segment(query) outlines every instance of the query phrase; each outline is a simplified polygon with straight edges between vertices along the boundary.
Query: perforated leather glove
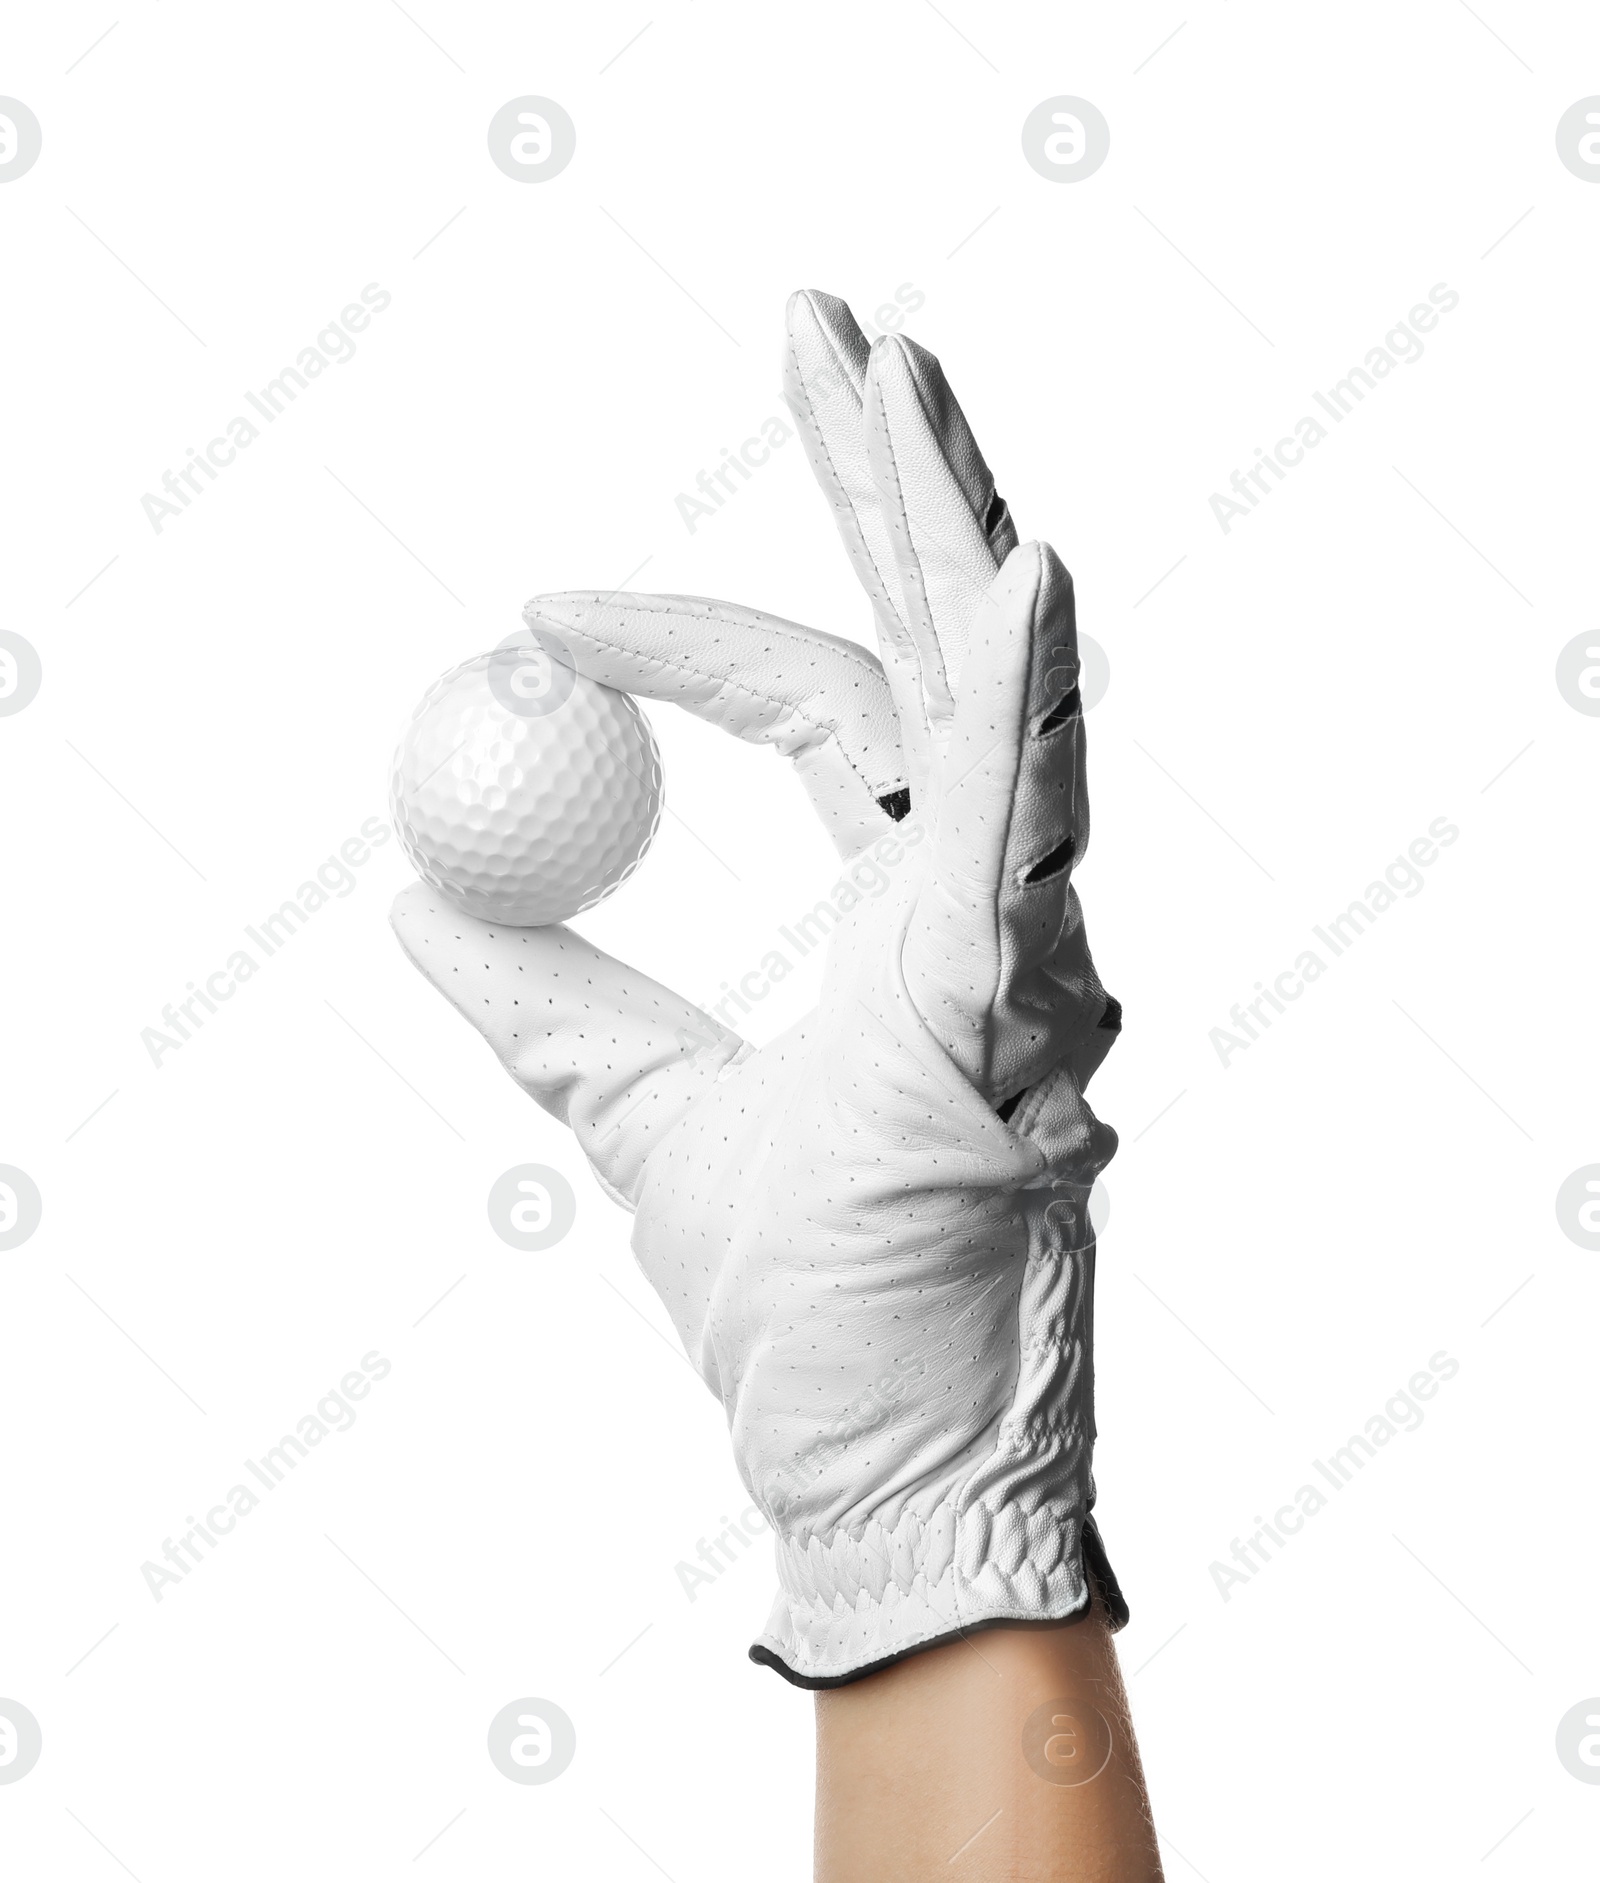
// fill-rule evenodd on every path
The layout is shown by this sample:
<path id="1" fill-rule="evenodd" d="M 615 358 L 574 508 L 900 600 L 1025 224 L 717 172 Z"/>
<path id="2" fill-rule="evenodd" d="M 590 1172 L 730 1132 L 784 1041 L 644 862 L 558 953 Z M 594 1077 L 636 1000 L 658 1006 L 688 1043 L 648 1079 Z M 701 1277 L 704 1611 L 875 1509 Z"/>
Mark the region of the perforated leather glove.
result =
<path id="1" fill-rule="evenodd" d="M 780 1595 L 753 1655 L 805 1687 L 837 1685 L 952 1635 L 1004 1620 L 1066 1619 L 1086 1609 L 1094 1586 L 1116 1624 L 1126 1615 L 1093 1524 L 1090 1188 L 1116 1143 L 1083 1096 L 1121 1021 L 1094 971 L 1070 874 L 1089 837 L 1072 581 L 1048 545 L 1018 544 L 1011 519 L 935 358 L 901 336 L 868 344 L 842 301 L 808 291 L 790 301 L 786 393 L 875 614 L 883 664 L 851 642 L 725 603 L 673 596 L 563 594 L 530 602 L 525 620 L 565 643 L 578 670 L 616 688 L 680 706 L 791 758 L 840 851 L 873 887 L 832 932 L 820 1003 L 802 1022 L 762 1049 L 565 928 L 497 929 L 459 914 L 420 884 L 398 898 L 393 924 L 413 961 L 485 1036 L 517 1083 L 570 1126 L 609 1194 L 635 1211 L 633 1247 L 701 1375 L 725 1408 L 741 1478 L 775 1530 Z"/>

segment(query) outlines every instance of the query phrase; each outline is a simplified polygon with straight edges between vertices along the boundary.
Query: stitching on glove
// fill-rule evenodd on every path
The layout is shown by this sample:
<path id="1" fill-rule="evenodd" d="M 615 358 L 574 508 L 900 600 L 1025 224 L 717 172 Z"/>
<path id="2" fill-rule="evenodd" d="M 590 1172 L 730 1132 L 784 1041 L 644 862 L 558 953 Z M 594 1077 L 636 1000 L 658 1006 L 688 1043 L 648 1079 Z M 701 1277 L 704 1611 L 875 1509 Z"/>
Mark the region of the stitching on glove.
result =
<path id="1" fill-rule="evenodd" d="M 903 526 L 890 519 L 891 534 L 904 537 L 907 556 L 916 579 L 916 590 L 922 604 L 921 612 L 933 648 L 925 651 L 917 642 L 914 631 L 911 636 L 921 672 L 921 695 L 931 737 L 934 722 L 927 666 L 930 657 L 937 662 L 944 696 L 953 701 L 948 671 L 945 664 L 943 646 L 927 602 L 926 584 L 911 532 L 909 516 L 885 406 L 880 398 L 878 405 L 878 426 L 887 447 L 886 456 L 898 510 Z M 915 599 L 902 569 L 902 583 L 906 587 L 907 614 L 917 612 Z M 920 388 L 916 388 L 918 399 L 921 405 Z"/>
<path id="2" fill-rule="evenodd" d="M 996 1018 L 1002 995 L 1011 983 L 1016 967 L 1017 941 L 1014 923 L 1008 923 L 1009 908 L 1002 877 L 994 903 L 994 948 L 997 971 L 996 985 L 989 1005 L 984 1044 L 986 1074 L 990 1069 L 997 1035 Z M 1020 776 L 1029 736 L 1029 706 L 1032 683 L 1031 661 L 1018 701 L 1017 771 Z M 1007 801 L 1005 830 L 1000 837 L 1001 871 L 1005 870 L 1018 815 L 1017 775 Z M 1044 572 L 1042 553 L 1034 551 L 1039 574 L 1030 616 L 1030 630 L 1037 632 L 1037 616 L 1043 592 Z"/>
<path id="3" fill-rule="evenodd" d="M 806 385 L 797 363 L 796 382 L 803 396 L 803 409 L 795 413 L 809 428 L 815 439 L 817 450 L 833 485 L 835 508 L 848 517 L 861 552 L 877 586 L 876 595 L 869 590 L 869 597 L 899 620 L 899 611 L 895 608 L 885 574 L 879 567 L 857 513 L 840 476 L 824 432 L 818 420 Z M 822 328 L 822 337 L 838 374 L 854 389 L 854 382 L 848 366 L 826 331 Z"/>

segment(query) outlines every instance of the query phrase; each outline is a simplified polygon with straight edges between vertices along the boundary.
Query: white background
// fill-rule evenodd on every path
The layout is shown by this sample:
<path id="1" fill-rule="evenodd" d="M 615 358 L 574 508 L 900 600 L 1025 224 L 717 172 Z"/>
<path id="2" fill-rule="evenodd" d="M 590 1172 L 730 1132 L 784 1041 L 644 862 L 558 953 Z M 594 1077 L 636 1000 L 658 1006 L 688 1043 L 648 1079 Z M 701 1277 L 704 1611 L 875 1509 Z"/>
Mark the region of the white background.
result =
<path id="1" fill-rule="evenodd" d="M 393 738 L 431 677 L 509 632 L 536 590 L 614 584 L 724 596 L 865 638 L 867 611 L 795 440 L 692 533 L 674 500 L 779 406 L 783 299 L 813 284 L 871 314 L 909 282 L 926 297 L 904 329 L 941 356 L 1021 525 L 1061 551 L 1112 681 L 1090 718 L 1095 845 L 1079 880 L 1100 969 L 1128 1016 L 1094 1100 L 1119 1131 L 1098 1299 L 1101 1524 L 1135 1613 L 1122 1645 L 1170 1877 L 1570 1876 L 1592 1858 L 1600 1795 L 1557 1761 L 1557 1721 L 1600 1687 L 1593 1496 L 1596 1263 L 1557 1223 L 1557 1187 L 1600 1154 L 1593 1101 L 1594 777 L 1599 726 L 1557 691 L 1556 654 L 1594 623 L 1596 189 L 1557 161 L 1556 120 L 1600 84 L 1600 20 L 1576 6 L 927 6 L 285 4 L 255 10 L 149 2 L 13 13 L 0 85 L 42 121 L 43 157 L 0 193 L 6 381 L 4 624 L 40 649 L 43 691 L 0 729 L 9 882 L 1 1156 L 39 1184 L 43 1226 L 0 1260 L 0 1690 L 41 1720 L 43 1759 L 0 1797 L 0 1861 L 15 1878 L 808 1876 L 811 1703 L 743 1658 L 772 1594 L 764 1543 L 689 1602 L 675 1568 L 744 1504 L 720 1422 L 630 1260 L 627 1219 L 394 946 L 384 918 L 408 868 L 392 842 L 189 1042 L 154 1066 L 140 1035 L 383 806 Z M 584 932 L 701 999 L 828 890 L 837 868 L 784 766 L 660 708 L 671 811 L 651 860 Z M 158 1604 L 140 1568 L 373 1348 L 393 1369 L 339 1432 Z M 1460 1372 L 1292 1544 L 1224 1602 L 1210 1567 L 1440 1350 Z M 1224 1068 L 1209 1034 L 1441 816 L 1461 837 L 1315 987 Z M 270 429 L 157 534 L 139 503 L 374 281 L 393 303 Z M 1208 503 L 1441 282 L 1460 304 L 1258 508 L 1224 534 Z M 489 1184 L 527 1159 L 556 1166 L 578 1192 L 577 1227 L 547 1255 L 514 1254 L 488 1227 Z M 512 1786 L 485 1756 L 490 1715 L 531 1694 L 572 1715 L 579 1752 L 557 1783 Z M 576 160 L 534 187 L 490 164 L 488 119 L 520 93 L 556 98 L 577 123 Z M 1112 126 L 1105 167 L 1066 187 L 1023 162 L 1022 119 L 1054 93 L 1090 98 Z M 749 1024 L 766 1039 L 807 1004 L 797 976 Z"/>

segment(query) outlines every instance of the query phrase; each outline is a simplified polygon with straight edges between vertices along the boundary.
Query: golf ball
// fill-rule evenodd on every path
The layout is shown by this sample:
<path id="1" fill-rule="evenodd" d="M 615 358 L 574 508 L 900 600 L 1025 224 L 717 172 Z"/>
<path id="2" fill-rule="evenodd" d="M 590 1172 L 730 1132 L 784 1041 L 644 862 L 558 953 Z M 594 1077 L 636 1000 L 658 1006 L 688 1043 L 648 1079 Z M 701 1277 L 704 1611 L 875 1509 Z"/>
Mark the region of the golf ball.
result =
<path id="1" fill-rule="evenodd" d="M 403 845 L 420 877 L 467 914 L 506 926 L 533 927 L 562 922 L 603 900 L 635 871 L 655 836 L 663 798 L 659 752 L 647 721 L 631 697 L 579 675 L 536 633 L 472 658 L 442 675 L 425 694 L 400 741 L 391 773 L 391 811 Z"/>

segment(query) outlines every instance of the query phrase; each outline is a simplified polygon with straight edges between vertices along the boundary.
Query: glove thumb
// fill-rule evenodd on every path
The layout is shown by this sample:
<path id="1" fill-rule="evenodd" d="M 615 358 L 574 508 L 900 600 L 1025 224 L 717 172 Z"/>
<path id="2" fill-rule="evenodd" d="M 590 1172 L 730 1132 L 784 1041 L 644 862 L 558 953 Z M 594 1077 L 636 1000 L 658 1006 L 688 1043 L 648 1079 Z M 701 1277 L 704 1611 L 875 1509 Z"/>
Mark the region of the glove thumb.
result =
<path id="1" fill-rule="evenodd" d="M 485 1038 L 511 1077 L 545 1109 L 570 1126 L 606 1191 L 630 1209 L 637 1202 L 646 1160 L 726 1067 L 750 1048 L 697 1006 L 606 954 L 566 927 L 507 928 L 466 916 L 420 882 L 399 894 L 390 917 L 402 947 L 416 966 Z"/>

